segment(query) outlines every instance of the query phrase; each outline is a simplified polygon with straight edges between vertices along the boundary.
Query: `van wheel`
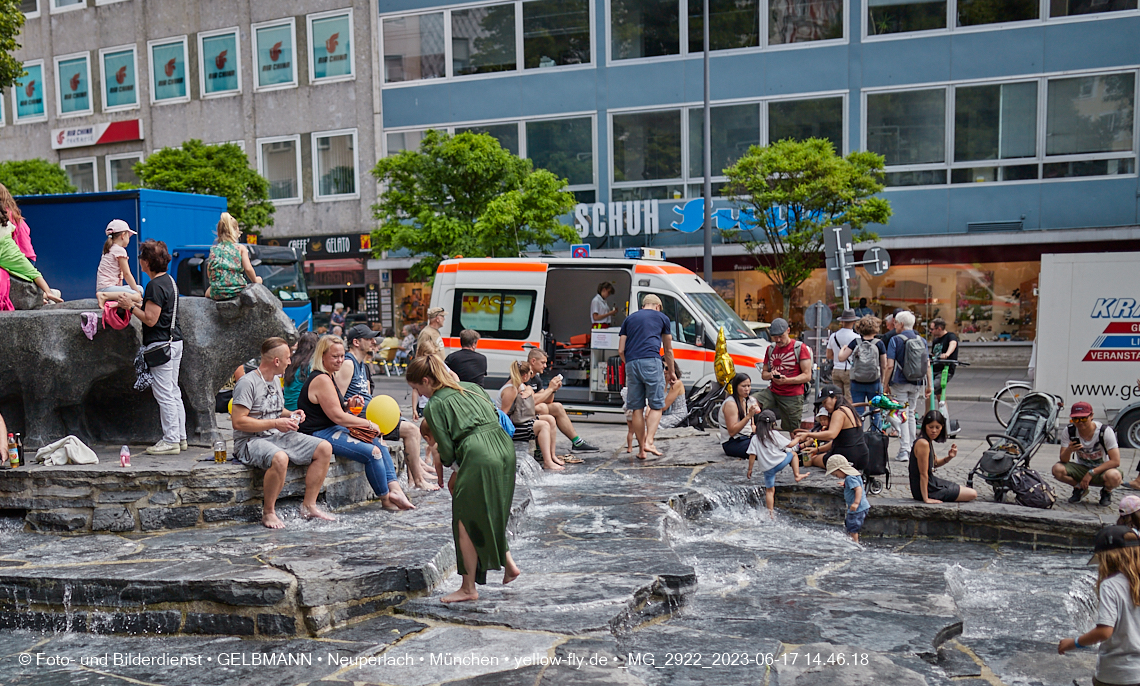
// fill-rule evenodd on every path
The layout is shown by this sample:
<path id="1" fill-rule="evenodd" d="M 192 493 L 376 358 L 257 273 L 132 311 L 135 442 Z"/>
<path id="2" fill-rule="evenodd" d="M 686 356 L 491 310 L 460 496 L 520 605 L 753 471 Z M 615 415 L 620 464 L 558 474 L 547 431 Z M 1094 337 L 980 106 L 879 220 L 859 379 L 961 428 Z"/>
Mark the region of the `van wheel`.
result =
<path id="1" fill-rule="evenodd" d="M 1134 448 L 1140 448 L 1140 410 L 1134 410 L 1125 416 L 1117 425 L 1117 435 L 1120 441 L 1121 447 Z"/>

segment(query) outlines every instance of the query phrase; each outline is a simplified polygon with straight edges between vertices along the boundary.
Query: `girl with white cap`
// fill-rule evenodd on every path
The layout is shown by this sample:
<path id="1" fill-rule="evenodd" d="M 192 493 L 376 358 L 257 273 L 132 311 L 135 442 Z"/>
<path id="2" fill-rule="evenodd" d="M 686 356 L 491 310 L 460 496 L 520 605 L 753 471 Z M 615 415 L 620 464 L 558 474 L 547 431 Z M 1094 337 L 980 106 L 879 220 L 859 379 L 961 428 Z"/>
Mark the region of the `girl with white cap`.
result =
<path id="1" fill-rule="evenodd" d="M 132 236 L 137 235 L 136 231 L 132 230 L 126 222 L 120 219 L 114 219 L 107 225 L 105 232 L 108 237 L 105 242 L 96 277 L 97 298 L 101 310 L 107 301 L 116 299 L 119 293 L 129 293 L 133 303 L 141 305 L 143 289 L 136 283 L 130 268 L 128 254 L 126 250 Z"/>

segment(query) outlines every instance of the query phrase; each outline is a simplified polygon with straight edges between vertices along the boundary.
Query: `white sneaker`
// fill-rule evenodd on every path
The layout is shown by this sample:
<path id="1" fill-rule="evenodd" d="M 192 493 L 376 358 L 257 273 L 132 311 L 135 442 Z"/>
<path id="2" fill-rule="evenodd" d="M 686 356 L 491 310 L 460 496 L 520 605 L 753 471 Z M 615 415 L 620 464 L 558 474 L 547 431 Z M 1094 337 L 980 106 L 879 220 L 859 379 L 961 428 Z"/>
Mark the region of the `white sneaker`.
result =
<path id="1" fill-rule="evenodd" d="M 895 461 L 902 462 L 909 462 L 909 453 L 900 453 L 895 457 Z"/>
<path id="2" fill-rule="evenodd" d="M 188 444 L 187 440 L 184 439 L 179 442 L 179 447 L 181 451 L 187 451 L 188 449 Z"/>
<path id="3" fill-rule="evenodd" d="M 181 452 L 180 445 L 168 443 L 163 440 L 161 440 L 153 446 L 147 448 L 145 453 L 152 455 L 177 455 Z"/>

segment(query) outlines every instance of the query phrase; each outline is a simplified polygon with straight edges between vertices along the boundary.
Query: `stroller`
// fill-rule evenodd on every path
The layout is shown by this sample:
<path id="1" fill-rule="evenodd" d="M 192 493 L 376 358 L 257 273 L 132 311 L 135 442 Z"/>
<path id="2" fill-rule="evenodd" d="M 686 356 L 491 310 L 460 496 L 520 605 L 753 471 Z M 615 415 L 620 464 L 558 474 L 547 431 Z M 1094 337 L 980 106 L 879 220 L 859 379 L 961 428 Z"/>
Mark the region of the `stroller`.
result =
<path id="1" fill-rule="evenodd" d="M 1012 490 L 1011 476 L 1018 470 L 1028 468 L 1031 458 L 1045 442 L 1056 442 L 1056 424 L 1058 415 L 1064 403 L 1059 396 L 1043 392 L 1030 392 L 1021 398 L 1013 413 L 1011 420 L 1004 434 L 992 434 L 985 436 L 989 446 L 967 477 L 966 485 L 972 488 L 975 475 L 979 475 L 993 490 L 995 502 L 1002 502 L 1006 493 Z"/>
<path id="2" fill-rule="evenodd" d="M 719 429 L 719 414 L 720 406 L 728 396 L 727 385 L 722 385 L 714 380 L 709 380 L 705 384 L 693 387 L 688 394 L 686 400 L 688 411 L 685 421 L 681 425 L 695 428 L 702 431 Z"/>

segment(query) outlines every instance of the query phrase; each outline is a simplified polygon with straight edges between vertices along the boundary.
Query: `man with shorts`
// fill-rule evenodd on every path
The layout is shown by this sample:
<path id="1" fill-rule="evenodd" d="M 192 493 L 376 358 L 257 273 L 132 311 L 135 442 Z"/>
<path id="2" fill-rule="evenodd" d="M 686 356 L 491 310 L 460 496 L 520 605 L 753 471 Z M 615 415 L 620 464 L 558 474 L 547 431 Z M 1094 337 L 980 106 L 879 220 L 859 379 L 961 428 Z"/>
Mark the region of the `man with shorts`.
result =
<path id="1" fill-rule="evenodd" d="M 675 380 L 669 318 L 661 312 L 662 302 L 658 296 L 649 294 L 644 296 L 641 307 L 625 319 L 619 332 L 619 354 L 625 366 L 627 393 L 625 405 L 633 411 L 631 423 L 639 444 L 638 459 L 647 459 L 647 451 L 660 455 L 652 442 L 664 408 L 667 385 Z M 663 369 L 661 352 L 663 348 L 665 364 Z M 644 409 L 648 401 L 649 409 Z"/>
<path id="2" fill-rule="evenodd" d="M 1091 404 L 1082 401 L 1073 404 L 1070 411 L 1070 425 L 1063 439 L 1064 445 L 1060 452 L 1060 461 L 1053 466 L 1052 475 L 1059 481 L 1073 486 L 1073 492 L 1068 502 L 1079 503 L 1087 493 L 1090 486 L 1102 486 L 1098 505 L 1105 507 L 1111 506 L 1112 491 L 1122 483 L 1123 478 L 1119 469 L 1120 457 L 1117 439 L 1113 428 L 1093 420 L 1093 410 Z"/>
<path id="3" fill-rule="evenodd" d="M 534 398 L 536 413 L 540 415 L 548 415 L 553 417 L 560 432 L 570 439 L 572 452 L 598 452 L 599 448 L 587 442 L 578 435 L 562 404 L 554 401 L 555 394 L 562 384 L 562 380 L 556 376 L 545 389 L 539 376 L 545 371 L 548 361 L 546 353 L 539 349 L 535 348 L 528 353 L 527 362 L 533 374 L 528 384 L 534 388 L 535 392 Z"/>
<path id="4" fill-rule="evenodd" d="M 931 353 L 933 360 L 932 370 L 934 387 L 934 397 L 938 399 L 938 409 L 947 419 L 947 435 L 952 438 L 958 434 L 960 424 L 955 420 L 950 418 L 947 405 L 943 396 L 942 374 L 945 369 L 947 385 L 954 375 L 957 368 L 957 364 L 939 364 L 938 360 L 958 361 L 959 339 L 955 333 L 947 331 L 946 323 L 943 318 L 939 317 L 932 320 L 931 325 Z"/>
<path id="5" fill-rule="evenodd" d="M 297 432 L 299 425 L 305 418 L 303 410 L 289 411 L 285 409 L 282 389 L 277 379 L 289 365 L 291 353 L 289 344 L 283 338 L 273 337 L 264 341 L 261 347 L 261 361 L 257 368 L 237 381 L 233 395 L 232 425 L 234 430 L 234 455 L 242 464 L 265 470 L 263 485 L 264 494 L 262 524 L 268 528 L 281 529 L 285 526 L 275 513 L 276 500 L 284 484 L 288 465 L 308 465 L 305 494 L 300 510 L 302 518 L 335 521 L 333 517 L 319 508 L 315 503 L 326 476 L 332 455 L 330 442 Z"/>
<path id="6" fill-rule="evenodd" d="M 780 417 L 782 430 L 792 432 L 800 428 L 804 403 L 804 384 L 810 382 L 812 369 L 812 356 L 810 348 L 801 342 L 792 340 L 789 333 L 789 324 L 784 318 L 775 318 L 768 329 L 773 344 L 767 348 L 761 377 L 772 384 L 754 395 L 762 408 L 772 410 Z"/>

